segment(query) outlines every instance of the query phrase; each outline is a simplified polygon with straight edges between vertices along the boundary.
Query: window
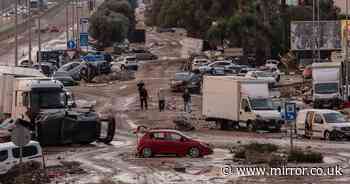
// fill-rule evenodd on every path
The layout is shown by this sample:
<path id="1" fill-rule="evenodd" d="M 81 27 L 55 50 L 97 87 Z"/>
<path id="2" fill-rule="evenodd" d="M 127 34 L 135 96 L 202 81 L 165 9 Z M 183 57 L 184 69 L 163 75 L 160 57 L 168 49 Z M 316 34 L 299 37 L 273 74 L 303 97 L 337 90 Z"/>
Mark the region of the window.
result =
<path id="1" fill-rule="evenodd" d="M 180 134 L 173 133 L 169 133 L 167 139 L 171 141 L 180 141 L 182 137 L 183 136 L 178 135 Z"/>
<path id="2" fill-rule="evenodd" d="M 323 121 L 321 116 L 317 114 L 315 117 L 315 121 L 313 121 L 317 124 L 323 124 Z"/>
<path id="3" fill-rule="evenodd" d="M 243 99 L 242 102 L 242 109 L 247 112 L 250 112 L 249 104 L 247 100 L 248 99 Z M 246 111 L 247 110 L 249 111 Z"/>
<path id="4" fill-rule="evenodd" d="M 0 162 L 6 161 L 8 158 L 8 151 L 6 150 L 2 151 L 0 151 Z"/>
<path id="5" fill-rule="evenodd" d="M 165 133 L 161 132 L 157 132 L 159 133 L 153 133 L 153 138 L 157 140 L 165 140 Z"/>
<path id="6" fill-rule="evenodd" d="M 38 150 L 37 147 L 33 146 L 25 146 L 27 147 L 23 147 L 22 152 L 23 157 L 28 157 L 33 156 L 38 154 Z M 13 150 L 12 148 L 13 155 L 15 158 L 19 158 L 20 156 L 20 149 L 18 148 L 14 148 Z"/>

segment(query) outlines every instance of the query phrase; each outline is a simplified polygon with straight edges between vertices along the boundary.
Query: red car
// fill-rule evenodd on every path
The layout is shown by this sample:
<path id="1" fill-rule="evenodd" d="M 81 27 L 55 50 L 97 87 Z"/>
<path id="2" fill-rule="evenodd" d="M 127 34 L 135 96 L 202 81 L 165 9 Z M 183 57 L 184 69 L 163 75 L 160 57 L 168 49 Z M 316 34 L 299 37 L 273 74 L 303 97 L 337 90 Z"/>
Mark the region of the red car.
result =
<path id="1" fill-rule="evenodd" d="M 182 157 L 188 155 L 193 158 L 196 158 L 214 153 L 212 149 L 208 144 L 197 141 L 190 138 L 178 131 L 174 130 L 150 130 L 145 133 L 138 143 L 137 151 L 139 155 L 148 158 L 158 154 L 175 154 Z"/>

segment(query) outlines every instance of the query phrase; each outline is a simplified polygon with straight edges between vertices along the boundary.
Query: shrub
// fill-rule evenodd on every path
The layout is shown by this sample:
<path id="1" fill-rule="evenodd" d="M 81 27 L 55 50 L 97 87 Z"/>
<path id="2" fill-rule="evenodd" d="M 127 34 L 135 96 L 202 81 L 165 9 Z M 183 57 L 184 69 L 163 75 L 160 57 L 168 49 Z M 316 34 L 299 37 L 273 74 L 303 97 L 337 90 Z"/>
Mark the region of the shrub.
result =
<path id="1" fill-rule="evenodd" d="M 252 143 L 244 146 L 246 150 L 258 152 L 263 153 L 270 153 L 274 152 L 278 150 L 278 146 L 273 144 L 267 143 Z"/>
<path id="2" fill-rule="evenodd" d="M 293 151 L 288 155 L 288 161 L 292 162 L 303 163 L 322 163 L 323 161 L 323 156 L 321 153 L 313 151 L 307 151 L 299 149 L 297 149 Z"/>

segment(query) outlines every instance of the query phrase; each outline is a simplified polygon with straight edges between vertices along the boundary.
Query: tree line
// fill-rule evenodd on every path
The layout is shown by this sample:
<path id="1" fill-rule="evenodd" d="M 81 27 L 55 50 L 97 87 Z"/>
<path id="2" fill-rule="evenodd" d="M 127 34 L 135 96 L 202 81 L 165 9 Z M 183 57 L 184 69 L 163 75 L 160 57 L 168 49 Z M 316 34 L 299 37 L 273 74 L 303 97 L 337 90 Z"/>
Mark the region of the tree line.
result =
<path id="1" fill-rule="evenodd" d="M 245 53 L 254 53 L 256 58 L 262 62 L 265 58 L 275 58 L 289 51 L 290 27 L 290 22 L 297 20 L 312 20 L 312 0 L 305 0 L 304 3 L 298 6 L 288 6 L 280 0 L 179 0 L 152 0 L 151 8 L 146 15 L 147 19 L 146 23 L 150 26 L 171 27 L 181 27 L 186 29 L 190 36 L 205 39 L 209 41 L 214 45 L 226 45 L 230 47 L 239 47 L 244 48 Z M 339 17 L 340 10 L 334 6 L 333 0 L 320 0 L 320 16 L 321 20 L 335 20 Z"/>

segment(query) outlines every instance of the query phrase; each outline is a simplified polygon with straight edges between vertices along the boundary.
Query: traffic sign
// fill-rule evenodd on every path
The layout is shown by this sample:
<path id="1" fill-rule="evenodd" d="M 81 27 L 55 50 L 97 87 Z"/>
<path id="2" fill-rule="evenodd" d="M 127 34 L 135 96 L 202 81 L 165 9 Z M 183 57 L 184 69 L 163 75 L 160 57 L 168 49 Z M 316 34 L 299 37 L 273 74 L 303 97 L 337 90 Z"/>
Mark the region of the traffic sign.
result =
<path id="1" fill-rule="evenodd" d="M 70 39 L 67 43 L 67 48 L 70 49 L 75 49 L 76 48 L 76 44 L 75 41 L 71 40 Z"/>
<path id="2" fill-rule="evenodd" d="M 294 103 L 285 103 L 285 120 L 290 121 L 292 121 L 296 119 L 296 104 Z"/>
<path id="3" fill-rule="evenodd" d="M 31 135 L 29 130 L 19 123 L 16 123 L 16 125 L 14 129 L 12 130 L 11 137 L 11 141 L 17 146 L 22 147 L 26 145 L 30 142 L 31 138 Z"/>
<path id="4" fill-rule="evenodd" d="M 88 33 L 80 33 L 80 46 L 88 46 Z"/>

